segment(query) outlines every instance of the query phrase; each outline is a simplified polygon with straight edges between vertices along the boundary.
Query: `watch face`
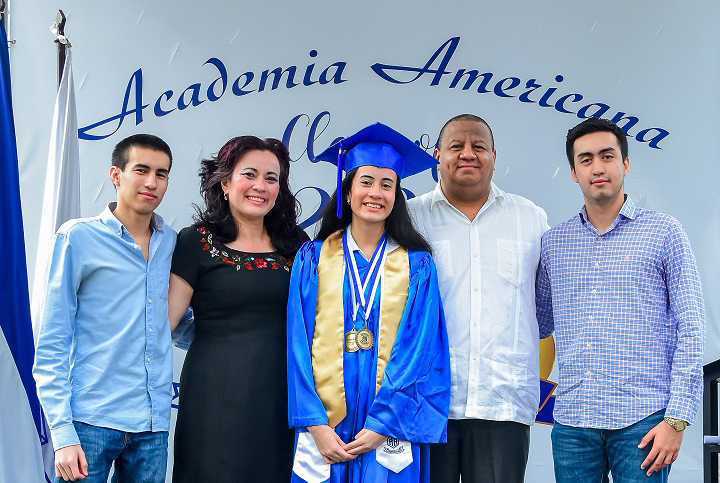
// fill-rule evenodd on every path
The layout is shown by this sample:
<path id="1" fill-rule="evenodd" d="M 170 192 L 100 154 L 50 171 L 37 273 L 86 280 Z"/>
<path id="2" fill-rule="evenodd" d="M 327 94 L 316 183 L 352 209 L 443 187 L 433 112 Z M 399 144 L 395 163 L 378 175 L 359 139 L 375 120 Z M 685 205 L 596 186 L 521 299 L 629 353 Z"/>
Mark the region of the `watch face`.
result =
<path id="1" fill-rule="evenodd" d="M 676 430 L 681 431 L 685 429 L 686 425 L 685 421 L 679 420 L 677 420 L 675 424 L 675 428 Z"/>

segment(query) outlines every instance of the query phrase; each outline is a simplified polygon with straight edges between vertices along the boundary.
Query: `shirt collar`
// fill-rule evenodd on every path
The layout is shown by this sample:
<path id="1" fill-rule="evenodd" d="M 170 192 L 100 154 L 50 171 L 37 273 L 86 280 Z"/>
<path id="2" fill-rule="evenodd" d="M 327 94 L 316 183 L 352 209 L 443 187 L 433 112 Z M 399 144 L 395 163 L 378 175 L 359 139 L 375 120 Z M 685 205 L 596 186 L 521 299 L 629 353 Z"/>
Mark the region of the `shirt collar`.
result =
<path id="1" fill-rule="evenodd" d="M 113 212 L 118 204 L 115 202 L 110 202 L 100 215 L 100 220 L 114 232 L 119 236 L 122 236 L 122 232 L 125 228 L 117 217 L 116 217 Z M 150 224 L 154 231 L 164 232 L 165 224 L 161 216 L 154 212 L 153 212 Z"/>
<path id="2" fill-rule="evenodd" d="M 438 202 L 444 201 L 447 205 L 453 206 L 447 199 L 441 188 L 441 181 L 439 180 L 434 190 L 432 195 L 431 206 L 431 210 L 433 209 L 434 205 Z M 504 192 L 497 187 L 493 182 L 491 182 L 490 191 L 488 198 L 485 205 L 489 204 L 495 201 L 496 199 L 504 197 Z"/>
<path id="3" fill-rule="evenodd" d="M 625 200 L 618 215 L 619 218 L 621 216 L 626 219 L 634 220 L 636 216 L 637 210 L 636 206 L 633 201 L 628 195 L 624 195 Z M 582 223 L 588 222 L 588 217 L 584 204 L 579 213 L 580 219 Z"/>
<path id="4" fill-rule="evenodd" d="M 352 252 L 358 251 L 367 261 L 368 259 L 363 252 L 359 247 L 353 237 L 351 231 L 351 224 L 346 229 L 348 249 Z M 388 254 L 400 246 L 388 237 L 386 248 L 385 251 Z"/>

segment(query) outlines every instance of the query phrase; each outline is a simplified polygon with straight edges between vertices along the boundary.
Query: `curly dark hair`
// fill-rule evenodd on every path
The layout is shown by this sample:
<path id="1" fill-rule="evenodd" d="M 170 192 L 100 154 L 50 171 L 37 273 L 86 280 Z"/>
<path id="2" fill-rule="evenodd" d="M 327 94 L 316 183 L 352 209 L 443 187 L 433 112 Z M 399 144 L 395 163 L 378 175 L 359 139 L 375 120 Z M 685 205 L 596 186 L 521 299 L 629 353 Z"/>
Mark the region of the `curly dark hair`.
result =
<path id="1" fill-rule="evenodd" d="M 385 230 L 388 238 L 409 251 L 425 251 L 432 254 L 432 248 L 425 239 L 414 227 L 407 208 L 407 203 L 398 178 L 395 191 L 395 200 L 393 208 L 385 221 Z M 352 218 L 352 211 L 347 203 L 342 202 L 342 217 L 338 219 L 336 211 L 337 195 L 337 190 L 325 207 L 320 226 L 315 238 L 319 240 L 325 240 L 333 233 L 350 225 Z M 342 183 L 342 197 L 346 200 L 357 172 L 357 168 L 348 173 Z"/>
<path id="2" fill-rule="evenodd" d="M 195 206 L 196 211 L 195 222 L 208 228 L 219 242 L 226 243 L 234 241 L 238 235 L 237 224 L 230 211 L 229 204 L 224 198 L 221 182 L 230 178 L 235 167 L 241 158 L 247 153 L 254 150 L 269 151 L 277 157 L 280 166 L 279 191 L 275 205 L 264 218 L 264 224 L 274 248 L 283 256 L 292 257 L 308 237 L 297 224 L 297 218 L 299 214 L 299 205 L 289 186 L 290 155 L 287 149 L 280 140 L 272 138 L 263 139 L 253 136 L 247 135 L 233 138 L 224 144 L 216 156 L 202 160 L 199 172 L 201 184 L 201 194 L 204 200 L 205 209 Z"/>

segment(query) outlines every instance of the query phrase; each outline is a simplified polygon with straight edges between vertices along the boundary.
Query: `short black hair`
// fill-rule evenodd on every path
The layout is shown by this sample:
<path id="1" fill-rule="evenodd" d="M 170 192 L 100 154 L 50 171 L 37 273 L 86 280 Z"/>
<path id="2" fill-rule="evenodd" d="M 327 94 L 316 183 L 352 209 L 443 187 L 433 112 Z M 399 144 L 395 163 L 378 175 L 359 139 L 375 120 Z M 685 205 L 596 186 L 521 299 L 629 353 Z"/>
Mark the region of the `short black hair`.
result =
<path id="1" fill-rule="evenodd" d="M 628 157 L 628 144 L 627 137 L 624 131 L 614 123 L 608 120 L 599 118 L 592 117 L 587 119 L 570 129 L 567 134 L 566 143 L 566 154 L 571 167 L 574 169 L 574 142 L 580 137 L 597 132 L 609 132 L 615 135 L 620 148 L 623 161 Z"/>
<path id="2" fill-rule="evenodd" d="M 157 136 L 149 134 L 134 134 L 120 141 L 115 147 L 112 153 L 112 165 L 117 167 L 124 171 L 127 163 L 129 150 L 133 147 L 137 147 L 149 149 L 162 152 L 168 155 L 170 162 L 169 170 L 172 166 L 172 154 L 170 148 L 167 143 Z"/>
<path id="3" fill-rule="evenodd" d="M 444 133 L 447 127 L 452 123 L 456 121 L 471 121 L 481 123 L 485 125 L 488 129 L 491 137 L 492 149 L 494 149 L 494 138 L 492 130 L 488 123 L 482 118 L 478 116 L 471 114 L 462 114 L 455 116 L 446 122 L 441 129 L 438 137 L 437 144 L 437 148 L 441 150 L 441 141 Z"/>

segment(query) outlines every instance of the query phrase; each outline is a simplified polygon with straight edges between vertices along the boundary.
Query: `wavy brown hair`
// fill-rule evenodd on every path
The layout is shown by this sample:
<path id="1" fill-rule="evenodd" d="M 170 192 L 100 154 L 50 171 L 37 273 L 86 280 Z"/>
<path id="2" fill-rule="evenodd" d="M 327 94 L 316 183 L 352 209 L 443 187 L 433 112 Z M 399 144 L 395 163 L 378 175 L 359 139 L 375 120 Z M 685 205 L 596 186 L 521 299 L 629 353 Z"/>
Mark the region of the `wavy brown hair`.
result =
<path id="1" fill-rule="evenodd" d="M 230 211 L 229 204 L 224 198 L 221 182 L 231 178 L 233 170 L 241 158 L 252 150 L 269 151 L 277 157 L 280 166 L 279 191 L 275 206 L 264 216 L 264 224 L 274 248 L 284 256 L 292 258 L 307 237 L 297 223 L 299 212 L 299 205 L 289 186 L 290 155 L 287 149 L 280 140 L 272 138 L 263 139 L 247 135 L 230 139 L 215 156 L 202 160 L 199 172 L 201 184 L 201 193 L 206 208 L 195 207 L 196 211 L 195 222 L 208 228 L 220 243 L 234 242 L 238 235 L 237 224 Z"/>

